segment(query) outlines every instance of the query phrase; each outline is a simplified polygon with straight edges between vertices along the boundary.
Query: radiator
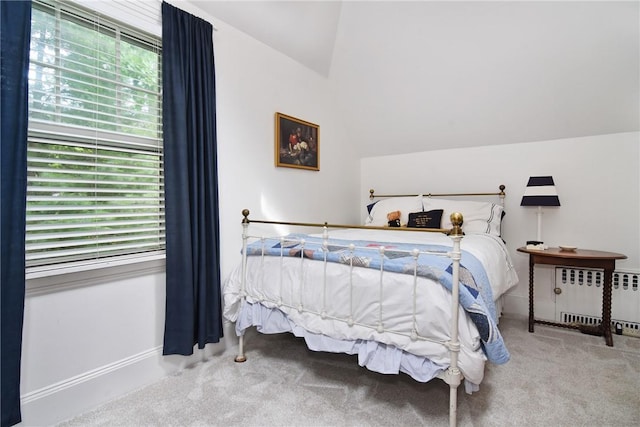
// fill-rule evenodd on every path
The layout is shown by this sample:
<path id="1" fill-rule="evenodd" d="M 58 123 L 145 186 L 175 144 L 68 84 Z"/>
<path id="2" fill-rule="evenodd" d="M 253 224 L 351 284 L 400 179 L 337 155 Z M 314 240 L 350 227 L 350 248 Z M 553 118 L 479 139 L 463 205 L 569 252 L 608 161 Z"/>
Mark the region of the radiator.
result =
<path id="1" fill-rule="evenodd" d="M 561 289 L 560 293 L 556 292 L 556 305 L 555 320 L 559 322 L 599 325 L 602 319 L 602 297 L 604 274 L 602 270 L 581 268 L 557 267 L 555 271 L 555 287 Z M 631 336 L 640 337 L 640 291 L 639 287 L 640 277 L 640 271 L 623 271 L 615 270 L 613 276 L 611 326 L 613 331 Z"/>

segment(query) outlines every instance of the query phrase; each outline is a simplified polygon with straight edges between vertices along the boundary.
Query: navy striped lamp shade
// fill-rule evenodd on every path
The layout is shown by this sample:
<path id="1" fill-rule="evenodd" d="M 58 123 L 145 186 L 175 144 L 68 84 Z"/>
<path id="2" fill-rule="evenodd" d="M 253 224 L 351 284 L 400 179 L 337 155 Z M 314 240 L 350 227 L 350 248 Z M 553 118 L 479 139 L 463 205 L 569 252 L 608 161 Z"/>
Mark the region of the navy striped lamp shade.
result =
<path id="1" fill-rule="evenodd" d="M 536 177 L 530 177 L 524 194 L 521 202 L 521 206 L 560 206 L 558 195 L 556 191 L 552 176 L 538 176 Z"/>

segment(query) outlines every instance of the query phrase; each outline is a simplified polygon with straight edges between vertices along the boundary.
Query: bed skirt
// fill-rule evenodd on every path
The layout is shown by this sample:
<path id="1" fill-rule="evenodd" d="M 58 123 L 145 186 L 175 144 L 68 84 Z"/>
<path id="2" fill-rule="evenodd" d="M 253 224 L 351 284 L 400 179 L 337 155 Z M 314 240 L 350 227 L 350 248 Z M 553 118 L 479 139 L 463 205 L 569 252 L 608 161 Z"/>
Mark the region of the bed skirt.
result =
<path id="1" fill-rule="evenodd" d="M 448 367 L 434 363 L 430 359 L 412 354 L 390 345 L 369 340 L 340 340 L 323 335 L 313 333 L 299 326 L 290 320 L 288 316 L 277 308 L 269 308 L 257 303 L 251 303 L 244 300 L 236 321 L 236 335 L 241 336 L 247 328 L 255 326 L 260 333 L 271 334 L 288 332 L 292 333 L 297 337 L 303 338 L 309 350 L 323 352 L 342 353 L 358 356 L 358 364 L 372 371 L 384 374 L 396 374 L 403 372 L 419 382 L 427 382 L 444 373 Z M 465 379 L 465 391 L 470 394 L 479 390 L 479 386 Z"/>

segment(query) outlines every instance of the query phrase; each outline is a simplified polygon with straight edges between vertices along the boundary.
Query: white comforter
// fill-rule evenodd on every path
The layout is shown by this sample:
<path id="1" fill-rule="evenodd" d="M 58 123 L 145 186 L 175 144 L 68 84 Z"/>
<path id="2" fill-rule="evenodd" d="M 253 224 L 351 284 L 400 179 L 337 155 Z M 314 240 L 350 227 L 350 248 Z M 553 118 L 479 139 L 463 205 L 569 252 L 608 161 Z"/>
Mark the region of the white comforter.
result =
<path id="1" fill-rule="evenodd" d="M 283 312 L 287 320 L 312 334 L 351 342 L 356 340 L 373 341 L 394 347 L 407 353 L 428 359 L 439 366 L 448 366 L 449 350 L 442 344 L 448 340 L 451 305 L 451 294 L 440 283 L 421 277 L 417 277 L 416 296 L 416 332 L 422 338 L 416 339 L 411 333 L 414 324 L 413 307 L 414 276 L 384 271 L 384 280 L 382 288 L 383 304 L 379 304 L 381 271 L 367 268 L 353 268 L 353 274 L 349 274 L 349 266 L 338 264 L 288 258 L 251 256 L 247 260 L 247 278 L 245 290 L 248 304 L 241 306 L 241 266 L 234 270 L 224 285 L 224 316 L 231 321 L 237 321 L 243 309 L 245 316 L 255 316 L 256 303 L 267 309 L 277 309 Z M 461 248 L 475 256 L 483 265 L 492 287 L 494 299 L 498 298 L 517 283 L 518 279 L 509 255 L 501 239 L 487 234 L 468 234 L 462 240 Z M 459 366 L 467 381 L 477 385 L 482 381 L 486 358 L 481 348 L 478 331 L 462 308 L 459 312 L 459 338 L 461 345 Z M 385 242 L 432 244 L 451 246 L 451 239 L 444 234 L 436 233 L 349 229 L 331 232 L 331 238 L 365 240 Z M 382 318 L 383 331 L 378 330 Z"/>

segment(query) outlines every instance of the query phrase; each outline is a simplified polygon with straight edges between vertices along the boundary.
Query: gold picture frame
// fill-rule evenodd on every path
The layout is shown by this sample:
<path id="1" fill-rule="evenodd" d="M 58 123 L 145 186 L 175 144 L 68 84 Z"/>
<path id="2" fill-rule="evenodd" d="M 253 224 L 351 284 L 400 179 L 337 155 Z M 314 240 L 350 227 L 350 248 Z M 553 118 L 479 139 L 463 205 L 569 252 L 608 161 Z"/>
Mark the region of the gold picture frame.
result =
<path id="1" fill-rule="evenodd" d="M 275 165 L 278 167 L 284 167 L 319 171 L 319 125 L 278 112 L 275 113 Z"/>

